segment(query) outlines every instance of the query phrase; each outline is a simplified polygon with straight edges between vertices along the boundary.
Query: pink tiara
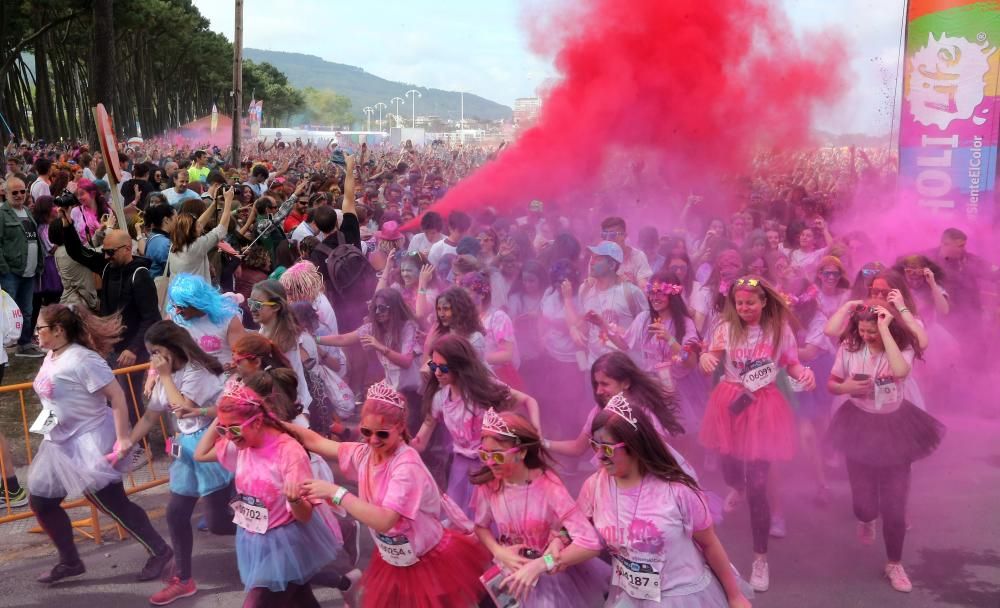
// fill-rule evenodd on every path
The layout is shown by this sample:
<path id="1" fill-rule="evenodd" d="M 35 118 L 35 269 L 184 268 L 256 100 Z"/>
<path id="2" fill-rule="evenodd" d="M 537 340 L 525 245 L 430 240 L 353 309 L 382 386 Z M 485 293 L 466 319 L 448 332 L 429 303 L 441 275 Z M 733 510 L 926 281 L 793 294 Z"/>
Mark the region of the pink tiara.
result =
<path id="1" fill-rule="evenodd" d="M 482 431 L 505 436 L 516 439 L 520 439 L 510 428 L 496 411 L 491 407 L 486 413 L 483 419 L 482 427 Z"/>
<path id="2" fill-rule="evenodd" d="M 263 400 L 260 395 L 242 383 L 237 383 L 225 390 L 223 394 L 223 398 L 227 398 L 238 402 L 252 404 L 263 408 Z"/>
<path id="3" fill-rule="evenodd" d="M 610 399 L 605 409 L 610 411 L 622 418 L 631 425 L 636 431 L 638 427 L 638 422 L 634 415 L 631 407 L 623 393 L 619 393 Z"/>
<path id="4" fill-rule="evenodd" d="M 381 402 L 397 407 L 401 409 L 405 409 L 405 402 L 402 396 L 389 384 L 383 380 L 369 387 L 366 396 L 367 399 Z"/>

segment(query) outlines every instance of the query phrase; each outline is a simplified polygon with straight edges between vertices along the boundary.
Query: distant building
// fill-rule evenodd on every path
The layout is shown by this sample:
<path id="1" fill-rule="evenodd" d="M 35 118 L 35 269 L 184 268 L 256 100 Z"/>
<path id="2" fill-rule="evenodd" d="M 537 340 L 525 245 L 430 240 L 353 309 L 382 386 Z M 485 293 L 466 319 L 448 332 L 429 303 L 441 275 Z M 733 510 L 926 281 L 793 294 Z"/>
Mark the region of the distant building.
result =
<path id="1" fill-rule="evenodd" d="M 536 97 L 530 98 L 518 98 L 514 100 L 513 119 L 515 128 L 521 129 L 529 127 L 536 121 L 539 115 L 541 107 L 541 99 Z"/>

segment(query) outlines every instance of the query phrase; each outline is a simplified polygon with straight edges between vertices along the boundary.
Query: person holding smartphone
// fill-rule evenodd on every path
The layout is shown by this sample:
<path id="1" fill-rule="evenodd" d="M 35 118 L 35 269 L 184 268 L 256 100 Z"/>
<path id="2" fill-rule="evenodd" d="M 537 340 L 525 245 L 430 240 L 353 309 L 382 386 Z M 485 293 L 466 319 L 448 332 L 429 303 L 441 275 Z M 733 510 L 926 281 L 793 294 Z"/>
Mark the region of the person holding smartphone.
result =
<path id="1" fill-rule="evenodd" d="M 904 383 L 911 371 L 914 360 L 922 354 L 918 339 L 890 307 L 868 303 L 856 305 L 841 341 L 827 387 L 845 401 L 833 417 L 827 435 L 829 442 L 845 455 L 859 540 L 864 545 L 872 545 L 876 536 L 876 518 L 882 517 L 884 539 L 888 561 L 883 571 L 894 590 L 910 593 L 912 585 L 901 563 L 903 545 L 906 531 L 906 505 L 909 493 L 912 462 L 930 455 L 941 442 L 944 426 L 906 398 Z"/>

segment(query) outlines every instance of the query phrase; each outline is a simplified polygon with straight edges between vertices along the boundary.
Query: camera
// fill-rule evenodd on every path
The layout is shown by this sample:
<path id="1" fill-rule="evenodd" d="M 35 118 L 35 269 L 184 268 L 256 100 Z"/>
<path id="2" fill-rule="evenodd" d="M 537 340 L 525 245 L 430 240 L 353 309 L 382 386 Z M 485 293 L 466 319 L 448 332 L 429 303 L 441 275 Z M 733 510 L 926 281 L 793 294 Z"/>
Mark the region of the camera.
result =
<path id="1" fill-rule="evenodd" d="M 65 189 L 59 196 L 55 197 L 53 202 L 57 207 L 65 209 L 80 205 L 80 203 L 76 196 L 71 192 Z"/>

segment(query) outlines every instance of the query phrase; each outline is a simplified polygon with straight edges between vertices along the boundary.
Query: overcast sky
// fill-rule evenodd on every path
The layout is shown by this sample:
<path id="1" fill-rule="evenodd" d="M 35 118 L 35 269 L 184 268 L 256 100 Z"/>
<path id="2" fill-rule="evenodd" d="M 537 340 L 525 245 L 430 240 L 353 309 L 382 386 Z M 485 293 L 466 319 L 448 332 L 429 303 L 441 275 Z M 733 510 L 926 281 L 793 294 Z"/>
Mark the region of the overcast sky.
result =
<path id="1" fill-rule="evenodd" d="M 520 6 L 527 1 L 538 4 L 543 0 L 382 0 L 374 5 L 327 0 L 244 0 L 244 47 L 312 54 L 330 61 L 353 65 L 384 78 L 449 90 L 466 90 L 511 107 L 515 98 L 533 96 L 538 85 L 555 72 L 550 64 L 532 55 L 519 25 Z M 818 28 L 838 28 L 847 38 L 851 52 L 852 89 L 842 104 L 816 126 L 832 132 L 888 133 L 904 0 L 782 0 L 796 31 L 801 37 Z M 232 39 L 234 18 L 232 0 L 193 0 L 200 12 L 211 21 L 211 28 Z"/>

